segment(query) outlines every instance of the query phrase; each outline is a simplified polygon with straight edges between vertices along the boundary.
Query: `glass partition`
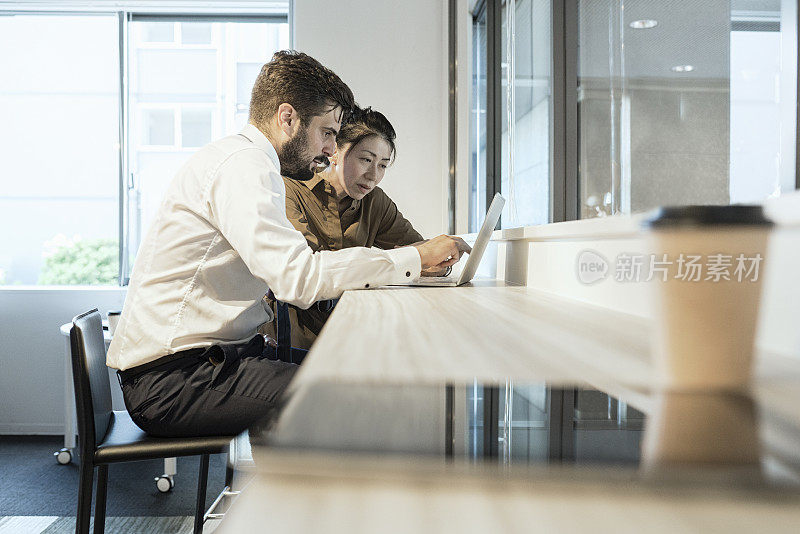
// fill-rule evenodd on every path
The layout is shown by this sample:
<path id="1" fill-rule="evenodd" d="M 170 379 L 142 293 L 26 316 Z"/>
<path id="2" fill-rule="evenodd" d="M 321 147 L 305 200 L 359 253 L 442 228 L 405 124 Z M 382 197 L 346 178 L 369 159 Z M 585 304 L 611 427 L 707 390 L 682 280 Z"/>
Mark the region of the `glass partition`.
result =
<path id="1" fill-rule="evenodd" d="M 580 217 L 585 218 L 644 211 L 660 205 L 755 203 L 795 188 L 796 68 L 796 4 L 779 0 L 759 2 L 716 0 L 663 2 L 656 0 L 580 0 L 578 69 Z"/>

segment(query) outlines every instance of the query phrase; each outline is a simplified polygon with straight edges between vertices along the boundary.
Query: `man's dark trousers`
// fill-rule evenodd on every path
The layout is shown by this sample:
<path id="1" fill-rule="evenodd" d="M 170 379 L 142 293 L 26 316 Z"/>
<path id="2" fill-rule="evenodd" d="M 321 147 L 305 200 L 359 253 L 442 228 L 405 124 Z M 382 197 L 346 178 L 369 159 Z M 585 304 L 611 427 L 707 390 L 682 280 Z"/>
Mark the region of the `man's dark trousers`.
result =
<path id="1" fill-rule="evenodd" d="M 136 369 L 119 373 L 125 404 L 134 422 L 150 435 L 169 437 L 224 435 L 237 434 L 264 420 L 278 407 L 282 396 L 299 365 L 273 359 L 276 351 L 271 347 L 265 348 L 263 336 L 257 335 L 245 344 L 215 345 L 206 349 L 194 349 L 175 354 L 164 363 L 138 373 Z"/>

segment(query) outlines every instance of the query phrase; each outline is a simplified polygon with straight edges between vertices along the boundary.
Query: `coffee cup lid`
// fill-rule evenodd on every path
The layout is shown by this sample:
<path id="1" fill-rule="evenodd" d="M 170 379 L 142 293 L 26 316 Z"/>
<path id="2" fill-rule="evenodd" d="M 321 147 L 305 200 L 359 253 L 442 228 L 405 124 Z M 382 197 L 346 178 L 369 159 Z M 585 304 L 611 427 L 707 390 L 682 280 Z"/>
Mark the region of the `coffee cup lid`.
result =
<path id="1" fill-rule="evenodd" d="M 758 226 L 769 227 L 775 224 L 764 215 L 762 205 L 730 205 L 726 206 L 712 205 L 694 205 L 692 206 L 664 207 L 657 209 L 653 216 L 647 218 L 643 223 L 646 227 L 653 228 L 696 227 L 723 225 L 728 226 Z"/>

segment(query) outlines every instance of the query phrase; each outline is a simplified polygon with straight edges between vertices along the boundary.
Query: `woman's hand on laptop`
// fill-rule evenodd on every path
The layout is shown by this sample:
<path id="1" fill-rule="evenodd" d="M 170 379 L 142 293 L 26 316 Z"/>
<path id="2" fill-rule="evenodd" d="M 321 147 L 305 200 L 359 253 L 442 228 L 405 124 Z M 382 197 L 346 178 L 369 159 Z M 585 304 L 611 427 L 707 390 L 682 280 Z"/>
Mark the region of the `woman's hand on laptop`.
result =
<path id="1" fill-rule="evenodd" d="M 441 235 L 429 240 L 411 245 L 418 249 L 421 260 L 421 265 L 423 270 L 442 270 L 458 262 L 463 253 L 467 253 L 471 252 L 471 247 L 459 237 L 445 235 Z"/>
<path id="2" fill-rule="evenodd" d="M 438 266 L 435 266 L 424 269 L 422 269 L 420 275 L 424 277 L 429 277 L 446 276 L 450 271 L 452 267 L 440 268 Z M 417 246 L 427 242 L 427 240 L 420 241 L 405 245 L 397 245 L 393 248 L 399 248 L 405 246 L 412 246 L 417 247 Z"/>

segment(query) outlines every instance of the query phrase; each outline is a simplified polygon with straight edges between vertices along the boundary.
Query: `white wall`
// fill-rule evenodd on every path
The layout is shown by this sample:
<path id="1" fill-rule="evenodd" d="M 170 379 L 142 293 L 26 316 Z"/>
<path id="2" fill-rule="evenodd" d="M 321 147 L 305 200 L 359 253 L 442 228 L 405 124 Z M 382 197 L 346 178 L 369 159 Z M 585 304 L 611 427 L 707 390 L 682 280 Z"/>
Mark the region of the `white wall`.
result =
<path id="1" fill-rule="evenodd" d="M 652 318 L 654 311 L 649 284 L 641 282 L 617 282 L 614 278 L 613 261 L 620 253 L 647 255 L 650 251 L 641 224 L 646 215 L 598 218 L 497 231 L 482 260 L 479 275 L 497 278 L 554 294 L 560 297 L 643 318 Z M 763 279 L 759 321 L 756 343 L 762 358 L 778 356 L 800 360 L 800 330 L 797 326 L 797 318 L 800 314 L 800 283 L 796 280 L 800 268 L 800 190 L 768 201 L 764 203 L 765 214 L 776 223 L 762 267 Z M 608 279 L 593 284 L 582 284 L 576 275 L 576 262 L 582 252 L 588 250 L 598 253 L 612 263 Z"/>
<path id="2" fill-rule="evenodd" d="M 401 2 L 377 2 L 373 0 L 339 0 L 334 3 L 321 0 L 294 0 L 294 45 L 296 49 L 308 53 L 336 72 L 352 89 L 359 104 L 371 106 L 385 114 L 397 131 L 397 161 L 388 171 L 381 186 L 395 201 L 403 213 L 425 237 L 430 237 L 448 230 L 447 202 L 448 198 L 447 92 L 448 88 L 447 65 L 446 2 L 426 0 L 405 0 Z"/>
<path id="3" fill-rule="evenodd" d="M 108 310 L 122 308 L 126 289 L 114 287 L 106 288 L 76 287 L 72 288 L 48 288 L 0 289 L 0 434 L 58 434 L 63 432 L 65 389 L 65 338 L 58 332 L 61 325 L 70 321 L 75 315 L 96 307 L 105 316 Z"/>

